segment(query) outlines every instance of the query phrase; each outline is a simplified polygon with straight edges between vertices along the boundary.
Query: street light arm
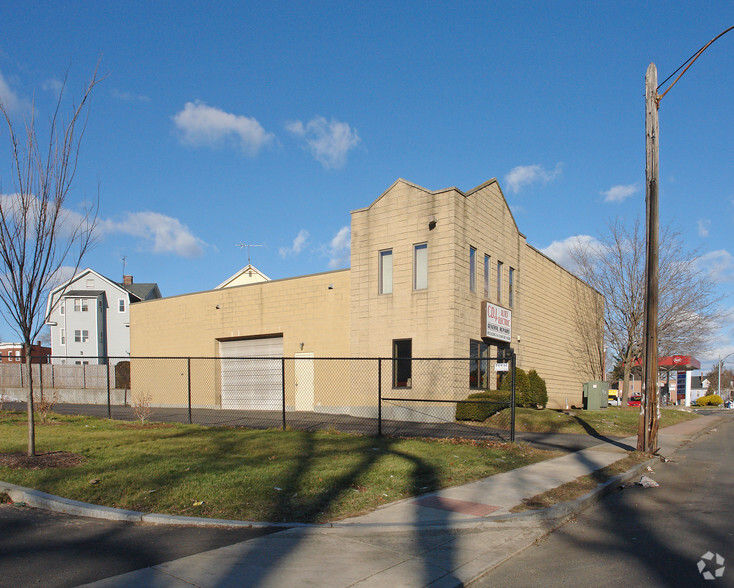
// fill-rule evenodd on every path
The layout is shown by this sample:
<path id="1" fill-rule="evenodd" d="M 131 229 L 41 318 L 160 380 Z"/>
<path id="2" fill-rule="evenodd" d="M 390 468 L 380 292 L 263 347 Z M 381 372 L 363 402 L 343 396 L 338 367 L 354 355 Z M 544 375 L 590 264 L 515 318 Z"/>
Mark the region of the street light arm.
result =
<path id="1" fill-rule="evenodd" d="M 707 43 L 686 62 L 688 64 L 667 90 L 661 95 L 658 96 L 657 100 L 658 105 L 662 99 L 686 72 L 706 49 L 722 36 L 731 31 L 734 30 L 734 25 L 725 30 Z M 676 74 L 675 73 L 665 80 L 660 86 L 664 85 L 671 76 Z"/>

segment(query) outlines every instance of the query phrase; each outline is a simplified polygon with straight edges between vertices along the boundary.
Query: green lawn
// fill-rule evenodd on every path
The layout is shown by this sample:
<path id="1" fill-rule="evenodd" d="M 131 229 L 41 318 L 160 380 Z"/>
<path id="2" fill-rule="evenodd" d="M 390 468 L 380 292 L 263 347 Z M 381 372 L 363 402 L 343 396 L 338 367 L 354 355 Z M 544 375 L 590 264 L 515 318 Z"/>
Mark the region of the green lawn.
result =
<path id="1" fill-rule="evenodd" d="M 263 431 L 166 424 L 141 425 L 93 418 L 54 415 L 49 423 L 36 425 L 37 452 L 66 451 L 84 455 L 85 463 L 74 468 L 22 469 L 0 468 L 0 480 L 95 504 L 147 512 L 259 521 L 322 522 L 355 515 L 389 502 L 456 485 L 557 456 L 557 453 L 537 450 L 521 445 L 489 443 L 363 437 L 332 432 Z M 27 440 L 25 413 L 12 413 L 0 411 L 0 453 L 25 452 Z"/>
<path id="2" fill-rule="evenodd" d="M 573 410 L 564 412 L 550 409 L 539 410 L 524 408 L 516 408 L 516 430 L 528 432 L 556 432 L 563 433 L 596 434 L 611 436 L 629 436 L 637 434 L 640 409 L 636 407 L 609 407 L 598 411 Z M 661 428 L 684 421 L 698 418 L 697 414 L 673 408 L 663 408 L 661 412 Z M 510 409 L 506 409 L 486 421 L 486 425 L 494 425 L 495 419 L 499 422 L 509 422 L 509 417 L 507 413 Z"/>

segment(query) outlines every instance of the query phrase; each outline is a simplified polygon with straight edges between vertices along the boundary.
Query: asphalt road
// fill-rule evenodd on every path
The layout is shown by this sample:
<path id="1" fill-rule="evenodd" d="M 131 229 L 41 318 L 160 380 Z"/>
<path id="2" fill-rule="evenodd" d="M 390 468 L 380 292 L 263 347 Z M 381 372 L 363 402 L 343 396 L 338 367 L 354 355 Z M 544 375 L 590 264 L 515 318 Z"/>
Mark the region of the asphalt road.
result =
<path id="1" fill-rule="evenodd" d="M 31 508 L 0 504 L 0 587 L 42 586 L 47 587 L 71 587 L 250 539 L 280 530 L 282 528 L 243 529 L 155 526 L 77 517 Z"/>
<path id="2" fill-rule="evenodd" d="M 505 586 L 520 587 L 593 586 L 597 588 L 609 586 L 708 586 L 713 587 L 734 586 L 734 426 L 732 419 L 675 453 L 670 463 L 658 462 L 649 476 L 659 483 L 659 487 L 646 489 L 635 484 L 613 494 L 577 516 L 575 520 L 552 533 L 542 541 L 507 561 L 471 586 L 484 587 Z M 716 578 L 716 557 L 707 562 L 702 571 L 714 573 L 713 579 L 707 580 L 699 571 L 698 562 L 709 552 L 725 559 L 723 576 Z"/>

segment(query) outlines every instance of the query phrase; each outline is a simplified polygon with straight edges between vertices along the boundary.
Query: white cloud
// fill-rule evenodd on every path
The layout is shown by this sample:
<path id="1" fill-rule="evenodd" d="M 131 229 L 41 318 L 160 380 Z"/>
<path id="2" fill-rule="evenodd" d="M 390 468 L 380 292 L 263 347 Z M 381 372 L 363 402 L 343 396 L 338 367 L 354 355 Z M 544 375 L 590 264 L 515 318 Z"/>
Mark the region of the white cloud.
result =
<path id="1" fill-rule="evenodd" d="M 357 130 L 351 128 L 349 124 L 332 119 L 328 122 L 324 117 L 318 116 L 305 124 L 300 121 L 286 123 L 286 129 L 293 134 L 304 140 L 313 157 L 326 168 L 339 168 L 345 165 L 348 152 L 359 144 L 361 140 Z"/>
<path id="2" fill-rule="evenodd" d="M 53 94 L 57 96 L 61 93 L 64 87 L 64 82 L 60 80 L 52 78 L 45 81 L 42 85 L 42 89 Z"/>
<path id="3" fill-rule="evenodd" d="M 18 95 L 10 86 L 10 85 L 0 71 L 0 101 L 8 112 L 18 112 L 26 109 L 28 105 L 27 101 L 18 96 Z"/>
<path id="4" fill-rule="evenodd" d="M 723 283 L 734 282 L 734 256 L 725 250 L 718 250 L 709 252 L 700 256 L 697 260 L 697 264 L 700 269 L 710 275 L 717 283 Z"/>
<path id="5" fill-rule="evenodd" d="M 712 222 L 708 219 L 698 219 L 697 224 L 698 232 L 699 236 L 705 238 L 709 236 L 709 228 Z"/>
<path id="6" fill-rule="evenodd" d="M 291 247 L 281 247 L 278 252 L 283 259 L 292 255 L 298 255 L 303 249 L 307 243 L 309 235 L 308 231 L 302 228 L 294 239 Z"/>
<path id="7" fill-rule="evenodd" d="M 535 183 L 547 183 L 556 179 L 561 176 L 563 165 L 559 162 L 553 171 L 547 171 L 539 164 L 524 166 L 518 166 L 512 169 L 505 177 L 505 182 L 509 190 L 516 193 L 523 187 Z"/>
<path id="8" fill-rule="evenodd" d="M 617 185 L 610 188 L 609 190 L 600 192 L 604 197 L 604 202 L 620 203 L 629 198 L 638 192 L 639 188 L 637 184 L 633 184 L 629 185 Z"/>
<path id="9" fill-rule="evenodd" d="M 350 227 L 346 226 L 341 228 L 338 232 L 332 239 L 328 247 L 329 256 L 330 256 L 329 266 L 334 269 L 350 265 L 351 238 L 351 232 Z"/>
<path id="10" fill-rule="evenodd" d="M 562 241 L 554 241 L 548 247 L 541 249 L 541 252 L 548 256 L 562 266 L 572 271 L 574 267 L 573 259 L 570 252 L 576 247 L 580 245 L 594 248 L 599 245 L 598 240 L 591 236 L 587 235 L 577 235 L 569 237 Z"/>
<path id="11" fill-rule="evenodd" d="M 150 97 L 140 94 L 136 94 L 129 92 L 123 92 L 116 89 L 112 89 L 111 93 L 113 97 L 118 99 L 124 102 L 150 102 Z"/>
<path id="12" fill-rule="evenodd" d="M 183 110 L 177 113 L 173 118 L 175 124 L 181 133 L 181 141 L 185 144 L 194 146 L 219 147 L 233 143 L 237 145 L 247 154 L 253 156 L 257 154 L 262 147 L 272 142 L 274 138 L 273 134 L 267 133 L 256 119 L 240 115 L 231 114 L 198 101 L 186 103 Z"/>
<path id="13" fill-rule="evenodd" d="M 147 211 L 143 212 L 128 213 L 126 219 L 120 222 L 109 220 L 100 222 L 99 229 L 102 234 L 113 234 L 118 233 L 136 237 L 148 244 L 148 248 L 154 253 L 159 254 L 171 253 L 182 257 L 189 258 L 199 257 L 203 255 L 206 243 L 193 235 L 188 227 L 184 225 L 177 219 L 156 212 Z"/>

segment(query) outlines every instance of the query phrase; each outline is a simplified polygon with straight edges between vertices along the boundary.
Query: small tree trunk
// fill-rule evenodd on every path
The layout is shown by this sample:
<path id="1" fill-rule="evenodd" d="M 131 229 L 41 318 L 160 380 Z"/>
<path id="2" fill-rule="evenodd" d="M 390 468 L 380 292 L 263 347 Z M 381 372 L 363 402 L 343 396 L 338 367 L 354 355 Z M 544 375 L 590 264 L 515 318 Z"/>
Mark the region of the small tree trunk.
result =
<path id="1" fill-rule="evenodd" d="M 27 405 L 28 427 L 28 457 L 35 457 L 35 434 L 34 411 L 33 381 L 32 374 L 32 366 L 30 353 L 31 349 L 29 344 L 24 344 L 25 350 L 25 360 L 27 368 L 28 378 L 28 396 Z"/>
<path id="2" fill-rule="evenodd" d="M 629 357 L 624 363 L 624 367 L 623 384 L 622 395 L 620 401 L 620 406 L 627 406 L 627 402 L 629 397 L 629 393 L 630 383 L 629 385 L 631 371 L 631 367 Z"/>

